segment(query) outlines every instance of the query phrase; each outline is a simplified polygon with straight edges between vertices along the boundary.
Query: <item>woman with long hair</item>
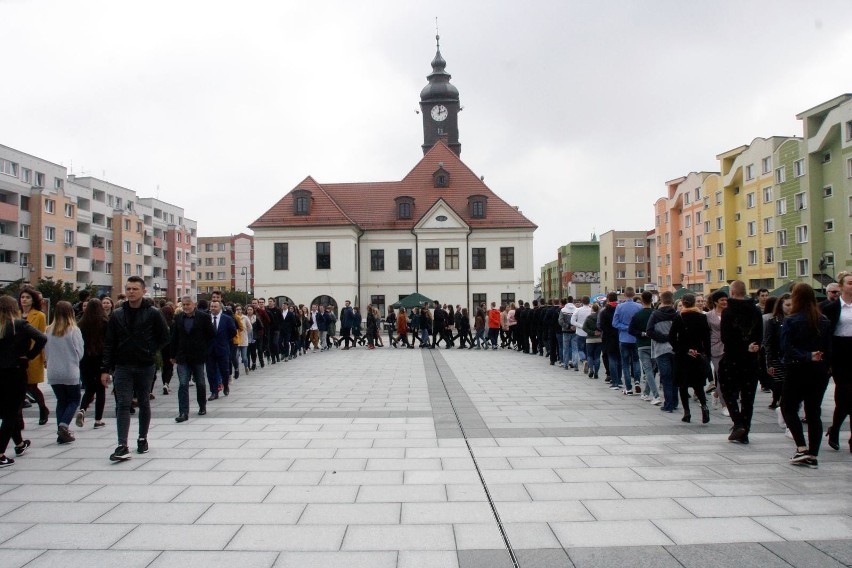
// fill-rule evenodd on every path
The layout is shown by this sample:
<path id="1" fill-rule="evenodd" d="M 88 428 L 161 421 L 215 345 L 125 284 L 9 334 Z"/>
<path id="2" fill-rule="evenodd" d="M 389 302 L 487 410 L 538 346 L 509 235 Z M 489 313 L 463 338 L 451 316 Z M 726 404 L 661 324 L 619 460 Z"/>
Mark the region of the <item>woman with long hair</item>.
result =
<path id="1" fill-rule="evenodd" d="M 242 362 L 245 375 L 250 374 L 250 363 L 248 353 L 249 344 L 253 341 L 252 328 L 249 318 L 243 312 L 242 306 L 238 305 L 234 307 L 234 319 L 239 320 L 242 324 L 238 333 L 239 340 L 238 347 L 239 360 Z"/>
<path id="2" fill-rule="evenodd" d="M 105 319 L 109 320 L 115 308 L 114 301 L 107 295 L 105 294 L 100 296 L 101 303 L 104 310 L 104 315 Z"/>
<path id="3" fill-rule="evenodd" d="M 706 376 L 706 363 L 711 354 L 710 329 L 706 316 L 696 305 L 696 298 L 694 294 L 686 293 L 681 300 L 683 308 L 674 318 L 669 334 L 669 341 L 675 354 L 674 379 L 679 391 L 684 413 L 682 421 L 691 422 L 688 388 L 692 388 L 700 403 L 702 414 L 702 423 L 709 423 L 710 417 L 704 387 Z"/>
<path id="4" fill-rule="evenodd" d="M 790 460 L 790 464 L 818 468 L 817 458 L 823 433 L 821 414 L 821 404 L 828 384 L 832 342 L 831 323 L 825 316 L 819 313 L 813 288 L 806 283 L 797 283 L 791 291 L 792 302 L 791 313 L 784 321 L 781 328 L 780 343 L 782 362 L 786 365 L 787 373 L 783 383 L 781 403 L 784 418 L 796 444 L 796 452 Z M 808 439 L 806 444 L 798 411 L 800 403 L 804 403 L 808 429 Z"/>
<path id="5" fill-rule="evenodd" d="M 81 332 L 77 325 L 72 305 L 66 301 L 61 301 L 56 304 L 53 323 L 47 328 L 47 341 L 44 351 L 47 367 L 48 381 L 56 397 L 57 443 L 62 444 L 73 442 L 75 438 L 69 427 L 79 406 L 81 394 L 80 381 L 80 362 L 84 354 L 84 344 Z"/>
<path id="6" fill-rule="evenodd" d="M 583 329 L 587 334 L 586 341 L 586 357 L 589 363 L 589 373 L 588 375 L 590 379 L 599 379 L 599 371 L 601 364 L 602 344 L 601 331 L 598 326 L 598 314 L 600 310 L 600 304 L 595 302 L 591 304 L 591 312 L 586 318 L 582 325 Z"/>
<path id="7" fill-rule="evenodd" d="M 10 440 L 14 441 L 16 456 L 23 455 L 30 446 L 30 441 L 22 438 L 22 423 L 20 416 L 27 389 L 28 374 L 28 363 L 40 355 L 47 340 L 45 336 L 21 317 L 18 303 L 11 296 L 0 296 L 0 375 L 2 379 L 0 383 L 0 467 L 6 467 L 14 464 L 14 459 L 6 457 L 5 452 Z"/>
<path id="8" fill-rule="evenodd" d="M 413 345 L 408 341 L 408 320 L 405 308 L 400 306 L 398 314 L 396 317 L 396 329 L 398 336 L 393 342 L 395 348 L 400 340 L 406 348 L 413 349 Z"/>
<path id="9" fill-rule="evenodd" d="M 427 305 L 424 305 L 420 310 L 420 331 L 421 335 L 420 342 L 420 348 L 430 348 L 429 339 L 429 331 L 432 327 L 432 317 Z"/>
<path id="10" fill-rule="evenodd" d="M 104 427 L 103 417 L 105 406 L 105 396 L 106 390 L 101 380 L 101 366 L 108 321 L 106 317 L 102 302 L 93 300 L 88 302 L 78 325 L 81 332 L 84 344 L 84 353 L 80 363 L 80 375 L 85 389 L 80 407 L 76 414 L 75 421 L 78 428 L 83 428 L 86 413 L 91 402 L 95 400 L 95 429 Z"/>
<path id="11" fill-rule="evenodd" d="M 170 361 L 175 357 L 171 350 L 171 344 L 167 343 L 160 351 L 162 361 L 161 374 L 163 386 L 163 394 L 167 396 L 170 392 L 170 382 L 174 374 L 174 365 Z M 169 302 L 160 309 L 163 316 L 169 329 L 170 335 L 174 327 L 175 307 Z M 156 373 L 155 371 L 151 392 L 153 399 L 153 387 L 156 382 Z"/>
<path id="12" fill-rule="evenodd" d="M 724 352 L 724 346 L 721 339 L 721 316 L 728 304 L 728 294 L 722 290 L 718 290 L 710 296 L 710 300 L 708 304 L 709 311 L 705 313 L 711 332 L 711 359 L 714 376 L 714 380 L 711 388 L 707 391 L 713 393 L 713 404 L 714 410 L 720 403 L 723 408 L 722 415 L 729 416 L 722 394 L 722 390 L 719 386 L 719 373 L 720 365 Z"/>
<path id="13" fill-rule="evenodd" d="M 27 392 L 35 401 L 39 408 L 39 425 L 44 425 L 48 423 L 49 411 L 45 402 L 44 396 L 39 386 L 45 380 L 45 363 L 43 353 L 39 353 L 37 357 L 30 361 L 27 371 Z M 20 291 L 18 297 L 18 303 L 21 315 L 32 326 L 42 333 L 46 332 L 46 315 L 41 311 L 43 300 L 40 292 L 29 286 L 25 286 Z"/>
<path id="14" fill-rule="evenodd" d="M 458 349 L 466 349 L 466 343 L 470 342 L 472 347 L 472 342 L 470 339 L 470 322 L 468 308 L 461 308 L 458 319 L 457 330 L 459 341 Z"/>
<path id="15" fill-rule="evenodd" d="M 772 380 L 769 384 L 772 392 L 772 399 L 769 409 L 775 410 L 779 405 L 784 378 L 786 374 L 785 366 L 781 360 L 780 341 L 781 328 L 785 317 L 791 314 L 792 304 L 791 294 L 786 293 L 778 298 L 770 297 L 767 301 L 768 306 L 773 299 L 773 308 L 770 319 L 765 320 L 764 327 L 763 349 L 765 353 L 766 371 Z"/>
<path id="16" fill-rule="evenodd" d="M 366 325 L 366 335 L 368 343 L 368 349 L 375 349 L 375 343 L 378 332 L 378 326 L 376 316 L 376 312 L 371 304 L 367 306 Z"/>

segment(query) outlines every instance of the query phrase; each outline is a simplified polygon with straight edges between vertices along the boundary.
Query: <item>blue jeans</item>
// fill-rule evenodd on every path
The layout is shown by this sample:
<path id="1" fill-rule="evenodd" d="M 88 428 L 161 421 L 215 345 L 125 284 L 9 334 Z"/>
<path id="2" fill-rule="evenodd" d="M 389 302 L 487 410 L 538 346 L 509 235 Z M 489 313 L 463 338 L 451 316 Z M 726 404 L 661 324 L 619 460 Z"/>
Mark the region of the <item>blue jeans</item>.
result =
<path id="1" fill-rule="evenodd" d="M 67 426 L 71 424 L 80 402 L 81 398 L 81 388 L 79 383 L 75 385 L 61 384 L 55 384 L 51 385 L 53 391 L 56 397 L 56 416 L 58 425 Z"/>
<path id="2" fill-rule="evenodd" d="M 609 370 L 611 381 L 611 386 L 622 386 L 622 370 L 621 357 L 618 352 L 607 351 L 606 353 L 609 363 Z"/>
<path id="3" fill-rule="evenodd" d="M 561 357 L 560 359 L 566 369 L 568 368 L 569 363 L 573 363 L 573 339 L 576 334 L 562 333 L 560 345 L 560 353 Z"/>
<path id="4" fill-rule="evenodd" d="M 643 375 L 645 379 L 643 394 L 655 398 L 659 398 L 659 393 L 657 387 L 652 360 L 651 346 L 647 347 L 638 347 L 638 353 Z"/>
<path id="5" fill-rule="evenodd" d="M 177 370 L 179 381 L 178 396 L 179 414 L 184 415 L 189 415 L 189 384 L 190 380 L 194 380 L 196 388 L 197 399 L 199 410 L 206 410 L 206 399 L 205 368 L 205 364 L 177 364 Z"/>
<path id="6" fill-rule="evenodd" d="M 132 398 L 136 397 L 139 410 L 138 424 L 140 440 L 147 437 L 151 416 L 149 397 L 154 378 L 155 368 L 153 364 L 142 366 L 120 365 L 116 367 L 113 377 L 116 405 L 118 444 L 126 446 L 130 425 L 130 411 Z"/>
<path id="7" fill-rule="evenodd" d="M 586 357 L 589 362 L 590 372 L 592 371 L 596 374 L 598 373 L 601 365 L 602 342 L 585 342 L 585 349 Z"/>
<path id="8" fill-rule="evenodd" d="M 631 389 L 634 384 L 641 384 L 641 369 L 639 360 L 638 351 L 636 343 L 628 343 L 620 342 L 620 351 L 622 363 L 622 368 L 624 379 L 624 384 L 626 389 Z"/>
<path id="9" fill-rule="evenodd" d="M 667 353 L 658 356 L 656 359 L 658 368 L 660 375 L 660 384 L 663 390 L 664 402 L 661 410 L 668 411 L 673 411 L 677 409 L 677 399 L 676 390 L 673 381 L 673 353 Z"/>
<path id="10" fill-rule="evenodd" d="M 586 344 L 586 337 L 578 335 L 576 332 L 573 336 L 574 340 L 573 349 L 573 354 L 575 367 L 579 368 L 580 361 L 584 361 L 587 359 L 585 346 Z"/>

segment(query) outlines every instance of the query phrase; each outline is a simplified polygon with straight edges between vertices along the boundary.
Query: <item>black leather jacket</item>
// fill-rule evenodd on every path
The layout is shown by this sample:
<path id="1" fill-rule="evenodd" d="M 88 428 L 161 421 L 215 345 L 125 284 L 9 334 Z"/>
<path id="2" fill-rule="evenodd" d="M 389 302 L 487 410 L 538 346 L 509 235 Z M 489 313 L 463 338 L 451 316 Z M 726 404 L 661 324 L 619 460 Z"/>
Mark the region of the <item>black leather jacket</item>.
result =
<path id="1" fill-rule="evenodd" d="M 144 366 L 154 364 L 157 351 L 170 342 L 169 329 L 162 314 L 153 305 L 148 299 L 143 300 L 134 321 L 128 315 L 128 305 L 126 304 L 114 311 L 110 318 L 105 341 L 101 372 L 110 372 L 118 365 Z"/>

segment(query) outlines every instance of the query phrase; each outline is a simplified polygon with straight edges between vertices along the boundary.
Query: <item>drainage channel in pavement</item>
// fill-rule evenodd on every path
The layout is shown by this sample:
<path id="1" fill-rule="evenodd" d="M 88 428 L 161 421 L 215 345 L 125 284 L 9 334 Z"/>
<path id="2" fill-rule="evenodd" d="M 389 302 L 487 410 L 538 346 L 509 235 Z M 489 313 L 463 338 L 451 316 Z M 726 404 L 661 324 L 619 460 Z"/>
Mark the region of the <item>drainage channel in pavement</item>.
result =
<path id="1" fill-rule="evenodd" d="M 483 419 L 439 352 L 430 350 L 423 355 L 430 398 L 433 404 L 433 415 L 435 419 L 436 432 L 439 439 L 444 438 L 461 437 L 464 441 L 471 458 L 505 546 L 514 567 L 519 568 L 520 565 L 507 533 L 469 441 L 469 437 L 483 437 L 489 434 Z"/>

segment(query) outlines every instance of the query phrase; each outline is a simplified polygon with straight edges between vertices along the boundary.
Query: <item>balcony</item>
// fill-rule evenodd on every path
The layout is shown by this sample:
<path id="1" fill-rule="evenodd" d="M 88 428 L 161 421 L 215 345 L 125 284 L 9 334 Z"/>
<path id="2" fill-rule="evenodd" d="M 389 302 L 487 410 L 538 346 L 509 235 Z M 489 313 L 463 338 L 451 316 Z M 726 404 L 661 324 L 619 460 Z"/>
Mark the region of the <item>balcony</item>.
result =
<path id="1" fill-rule="evenodd" d="M 105 262 L 106 252 L 104 248 L 94 247 L 91 250 L 91 260 L 99 262 Z"/>
<path id="2" fill-rule="evenodd" d="M 17 205 L 3 202 L 0 202 L 0 220 L 7 221 L 18 222 L 19 216 L 19 209 Z"/>
<path id="3" fill-rule="evenodd" d="M 80 258 L 78 257 L 76 261 L 76 269 L 78 273 L 87 273 L 91 272 L 92 267 L 89 259 Z"/>
<path id="4" fill-rule="evenodd" d="M 162 248 L 162 238 L 156 237 L 155 236 L 152 240 L 152 244 L 154 248 Z"/>

